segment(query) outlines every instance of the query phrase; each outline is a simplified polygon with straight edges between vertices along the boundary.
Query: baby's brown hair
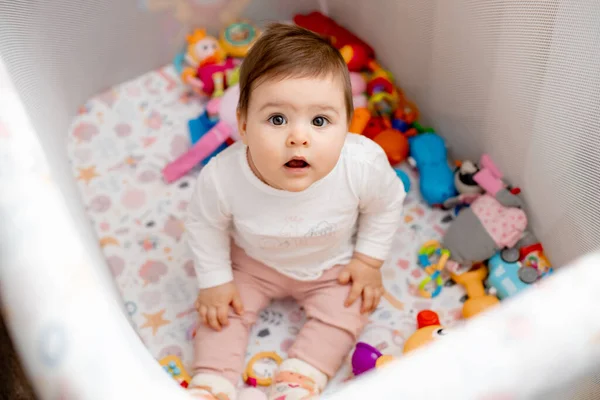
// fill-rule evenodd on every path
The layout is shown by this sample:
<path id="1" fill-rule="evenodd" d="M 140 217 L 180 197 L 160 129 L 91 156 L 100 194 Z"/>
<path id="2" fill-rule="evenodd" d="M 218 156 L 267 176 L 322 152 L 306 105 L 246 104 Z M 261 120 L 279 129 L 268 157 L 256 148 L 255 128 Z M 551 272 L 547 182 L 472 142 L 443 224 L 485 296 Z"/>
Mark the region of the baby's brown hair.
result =
<path id="1" fill-rule="evenodd" d="M 240 96 L 238 106 L 238 112 L 245 117 L 247 113 L 252 89 L 265 80 L 270 79 L 302 78 L 309 77 L 321 77 L 331 75 L 342 80 L 348 123 L 353 115 L 353 103 L 351 86 L 348 68 L 340 52 L 330 44 L 328 40 L 313 32 L 295 25 L 290 25 L 279 23 L 275 23 L 268 26 L 249 51 L 241 66 L 239 79 L 240 89 Z"/>

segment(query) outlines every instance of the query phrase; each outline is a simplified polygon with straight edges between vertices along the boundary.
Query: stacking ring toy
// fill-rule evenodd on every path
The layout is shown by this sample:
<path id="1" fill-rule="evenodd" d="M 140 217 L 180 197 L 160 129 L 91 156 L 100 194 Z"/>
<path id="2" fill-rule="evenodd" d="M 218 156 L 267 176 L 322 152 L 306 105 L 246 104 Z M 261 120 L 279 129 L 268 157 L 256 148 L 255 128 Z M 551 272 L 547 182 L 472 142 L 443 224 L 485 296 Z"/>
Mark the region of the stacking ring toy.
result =
<path id="1" fill-rule="evenodd" d="M 237 22 L 230 25 L 223 29 L 220 35 L 220 43 L 224 51 L 230 56 L 240 58 L 245 57 L 250 48 L 259 36 L 259 30 L 251 24 L 246 22 Z"/>
<path id="2" fill-rule="evenodd" d="M 272 377 L 257 377 L 254 371 L 254 365 L 258 360 L 267 358 L 275 361 L 277 365 L 280 365 L 283 361 L 281 357 L 277 353 L 273 352 L 261 352 L 254 355 L 248 362 L 245 370 L 243 374 L 243 379 L 248 385 L 256 387 L 257 386 L 263 386 L 267 387 L 271 385 L 272 381 Z"/>
<path id="3" fill-rule="evenodd" d="M 418 287 L 419 293 L 422 296 L 426 298 L 434 298 L 440 294 L 443 284 L 443 280 L 441 276 L 441 272 L 449 259 L 450 253 L 447 249 L 443 249 L 438 241 L 432 240 L 425 243 L 421 248 L 418 255 L 418 259 L 420 264 L 424 269 L 428 276 L 422 280 Z M 424 288 L 432 281 L 436 284 L 435 288 L 431 293 Z M 432 255 L 439 257 L 437 264 L 432 265 L 431 260 Z"/>

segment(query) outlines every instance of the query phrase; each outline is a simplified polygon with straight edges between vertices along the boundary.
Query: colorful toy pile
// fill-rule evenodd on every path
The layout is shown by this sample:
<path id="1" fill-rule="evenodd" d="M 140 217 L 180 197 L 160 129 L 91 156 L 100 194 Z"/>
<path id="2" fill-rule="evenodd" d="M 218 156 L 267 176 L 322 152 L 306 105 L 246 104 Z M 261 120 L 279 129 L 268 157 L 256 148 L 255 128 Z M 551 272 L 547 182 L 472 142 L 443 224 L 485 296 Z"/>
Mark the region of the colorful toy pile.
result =
<path id="1" fill-rule="evenodd" d="M 163 176 L 166 182 L 171 183 L 185 175 L 197 165 L 204 165 L 213 157 L 238 139 L 236 124 L 236 109 L 239 96 L 238 78 L 241 61 L 261 33 L 251 22 L 234 22 L 223 29 L 218 39 L 207 34 L 204 29 L 198 29 L 188 36 L 186 49 L 175 57 L 174 64 L 183 82 L 189 85 L 192 91 L 208 101 L 205 112 L 196 119 L 189 121 L 188 126 L 192 146 L 189 151 L 167 165 L 163 170 Z"/>
<path id="2" fill-rule="evenodd" d="M 235 117 L 236 98 L 239 69 L 242 59 L 261 33 L 254 25 L 246 21 L 233 23 L 222 30 L 218 38 L 208 35 L 204 29 L 197 29 L 187 37 L 187 48 L 175 57 L 174 64 L 183 81 L 198 95 L 208 100 L 206 111 L 196 119 L 189 121 L 189 130 L 192 147 L 186 154 L 168 164 L 163 171 L 164 181 L 171 183 L 182 177 L 197 165 L 204 165 L 214 156 L 238 139 L 234 118 L 228 118 L 223 115 Z M 417 106 L 406 98 L 403 92 L 395 83 L 392 74 L 377 63 L 373 49 L 365 42 L 330 18 L 317 11 L 306 15 L 295 15 L 294 23 L 328 38 L 344 57 L 350 71 L 355 111 L 348 131 L 369 137 L 384 149 L 392 166 L 401 163 L 409 157 L 409 139 L 425 130 L 417 123 L 419 112 Z M 408 189 L 409 183 L 400 170 L 399 175 Z"/>
<path id="3" fill-rule="evenodd" d="M 544 253 L 542 245 L 528 229 L 528 222 L 519 188 L 513 188 L 503 181 L 503 174 L 486 153 L 477 164 L 471 161 L 458 162 L 455 171 L 450 170 L 443 140 L 434 133 L 429 132 L 414 137 L 411 144 L 411 156 L 420 175 L 420 193 L 430 205 L 453 210 L 454 216 L 440 243 L 433 241 L 425 243 L 418 255 L 419 263 L 429 275 L 419 284 L 419 293 L 425 297 L 436 297 L 440 292 L 444 284 L 442 277 L 443 270 L 455 282 L 464 286 L 468 297 L 463 306 L 463 316 L 468 319 L 496 304 L 501 300 L 521 292 L 552 272 L 551 265 Z M 432 262 L 431 257 L 438 259 Z"/>

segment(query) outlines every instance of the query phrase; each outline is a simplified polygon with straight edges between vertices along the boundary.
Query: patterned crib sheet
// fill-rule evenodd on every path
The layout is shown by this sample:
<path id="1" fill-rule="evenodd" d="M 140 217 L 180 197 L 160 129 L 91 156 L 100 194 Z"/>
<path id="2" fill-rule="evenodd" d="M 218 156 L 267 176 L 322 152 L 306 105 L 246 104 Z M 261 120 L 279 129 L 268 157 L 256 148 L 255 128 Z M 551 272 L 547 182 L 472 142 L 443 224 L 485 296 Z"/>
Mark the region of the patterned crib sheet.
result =
<path id="1" fill-rule="evenodd" d="M 161 180 L 161 170 L 166 163 L 183 153 L 189 147 L 188 120 L 198 117 L 203 110 L 203 104 L 188 92 L 178 79 L 172 66 L 167 66 L 114 87 L 91 99 L 82 106 L 70 129 L 68 148 L 74 174 L 90 219 L 133 326 L 153 356 L 158 359 L 171 354 L 178 355 L 188 368 L 193 358 L 193 335 L 197 320 L 193 305 L 197 291 L 191 255 L 182 238 L 184 230 L 182 221 L 198 169 L 174 184 L 168 185 Z M 431 239 L 439 239 L 446 229 L 445 212 L 428 208 L 419 198 L 417 176 L 406 168 L 412 182 L 412 189 L 406 199 L 404 220 L 395 238 L 393 254 L 383 267 L 384 284 L 393 301 L 382 299 L 360 339 L 377 347 L 385 354 L 400 356 L 404 340 L 416 330 L 416 314 L 422 309 L 432 309 L 438 313 L 443 324 L 451 327 L 460 317 L 464 291 L 458 286 L 445 285 L 439 297 L 429 300 L 418 295 L 417 286 L 425 275 L 417 263 L 417 252 L 422 244 Z M 275 351 L 284 357 L 305 318 L 302 311 L 292 300 L 274 303 L 262 313 L 252 332 L 247 354 L 248 359 L 259 351 Z M 351 376 L 349 361 L 340 371 L 327 390 L 333 390 Z"/>

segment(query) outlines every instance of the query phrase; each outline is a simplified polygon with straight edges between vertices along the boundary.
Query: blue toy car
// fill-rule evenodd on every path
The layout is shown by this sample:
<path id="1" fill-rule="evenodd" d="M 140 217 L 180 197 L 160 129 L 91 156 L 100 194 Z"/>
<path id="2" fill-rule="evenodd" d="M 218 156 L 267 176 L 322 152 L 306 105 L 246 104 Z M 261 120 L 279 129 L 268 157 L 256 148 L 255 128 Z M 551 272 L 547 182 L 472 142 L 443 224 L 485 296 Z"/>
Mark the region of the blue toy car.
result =
<path id="1" fill-rule="evenodd" d="M 507 261 L 502 257 L 501 252 L 498 252 L 488 260 L 488 268 L 489 272 L 487 280 L 487 285 L 496 289 L 496 295 L 501 300 L 514 295 L 529 287 L 534 282 L 537 280 L 537 270 L 527 267 L 523 268 L 520 262 L 516 261 L 512 262 Z"/>
<path id="2" fill-rule="evenodd" d="M 440 206 L 448 199 L 455 196 L 457 193 L 454 183 L 454 174 L 448 163 L 446 147 L 443 139 L 435 133 L 431 132 L 427 132 L 414 136 L 409 139 L 410 149 L 410 156 L 414 161 L 419 172 L 420 191 L 423 198 L 430 206 Z"/>

